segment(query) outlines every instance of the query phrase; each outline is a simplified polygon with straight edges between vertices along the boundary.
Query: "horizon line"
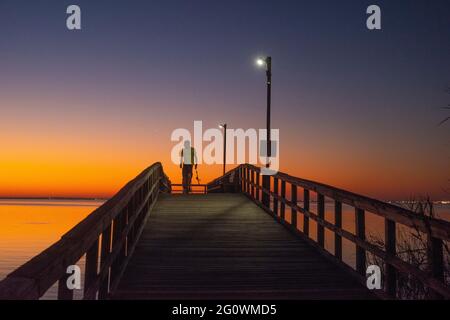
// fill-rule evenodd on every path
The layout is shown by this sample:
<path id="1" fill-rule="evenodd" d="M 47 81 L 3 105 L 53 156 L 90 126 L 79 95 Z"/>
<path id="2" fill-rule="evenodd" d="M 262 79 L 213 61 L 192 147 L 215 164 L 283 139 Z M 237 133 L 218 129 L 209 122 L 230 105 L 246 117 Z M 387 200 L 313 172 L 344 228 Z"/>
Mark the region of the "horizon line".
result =
<path id="1" fill-rule="evenodd" d="M 21 196 L 17 197 L 11 196 L 6 197 L 0 196 L 0 200 L 78 200 L 103 201 L 107 201 L 113 197 L 109 197 L 49 197 L 44 196 L 32 197 Z M 414 200 L 408 199 L 410 200 L 401 199 L 391 200 L 377 199 L 387 203 L 394 202 L 399 203 L 413 203 L 419 200 Z M 450 204 L 450 199 L 442 199 L 440 200 L 433 200 L 430 202 L 435 203 L 446 204 Z M 330 203 L 334 201 L 329 201 L 325 200 L 325 203 Z M 310 199 L 310 202 L 316 202 L 318 201 Z M 298 202 L 302 202 L 302 200 L 298 200 Z"/>

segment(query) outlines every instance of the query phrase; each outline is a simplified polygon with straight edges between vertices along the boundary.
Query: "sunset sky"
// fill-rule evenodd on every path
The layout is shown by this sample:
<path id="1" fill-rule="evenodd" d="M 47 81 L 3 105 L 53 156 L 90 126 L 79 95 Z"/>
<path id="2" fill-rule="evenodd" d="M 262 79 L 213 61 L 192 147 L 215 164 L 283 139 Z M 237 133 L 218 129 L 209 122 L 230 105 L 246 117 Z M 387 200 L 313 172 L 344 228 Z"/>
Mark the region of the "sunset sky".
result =
<path id="1" fill-rule="evenodd" d="M 450 86 L 450 4 L 449 0 L 417 1 L 265 1 L 243 0 L 80 1 L 42 1 L 0 0 L 0 197 L 41 196 L 108 197 L 153 162 L 160 161 L 173 182 L 180 182 L 181 170 L 170 161 L 170 152 L 175 143 L 170 141 L 171 132 L 178 127 L 193 130 L 193 120 L 202 120 L 205 128 L 217 127 L 217 123 L 226 122 L 229 128 L 265 128 L 265 73 L 255 67 L 254 58 L 270 54 L 273 58 L 273 127 L 280 130 L 280 169 L 284 172 L 386 200 L 404 199 L 427 194 L 436 200 L 450 199 L 450 124 L 437 126 L 449 114 L 442 109 L 450 103 L 450 95 L 444 91 Z M 376 3 L 382 8 L 382 31 L 369 31 L 366 27 L 366 7 Z M 66 27 L 66 7 L 77 3 L 82 9 L 82 31 L 69 31 Z M 204 184 L 220 175 L 222 166 L 199 165 L 199 174 Z"/>

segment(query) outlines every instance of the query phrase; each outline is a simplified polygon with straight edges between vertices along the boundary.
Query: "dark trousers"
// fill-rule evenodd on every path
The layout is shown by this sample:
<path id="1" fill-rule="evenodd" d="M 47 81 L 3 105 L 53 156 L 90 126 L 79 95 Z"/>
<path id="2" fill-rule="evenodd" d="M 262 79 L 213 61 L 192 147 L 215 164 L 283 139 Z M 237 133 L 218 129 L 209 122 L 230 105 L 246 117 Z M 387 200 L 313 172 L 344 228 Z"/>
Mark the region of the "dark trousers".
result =
<path id="1" fill-rule="evenodd" d="M 188 193 L 190 192 L 191 187 L 190 187 L 192 179 L 193 170 L 193 166 L 184 164 L 182 169 L 183 181 L 182 180 L 183 188 L 183 193 L 187 194 Z"/>

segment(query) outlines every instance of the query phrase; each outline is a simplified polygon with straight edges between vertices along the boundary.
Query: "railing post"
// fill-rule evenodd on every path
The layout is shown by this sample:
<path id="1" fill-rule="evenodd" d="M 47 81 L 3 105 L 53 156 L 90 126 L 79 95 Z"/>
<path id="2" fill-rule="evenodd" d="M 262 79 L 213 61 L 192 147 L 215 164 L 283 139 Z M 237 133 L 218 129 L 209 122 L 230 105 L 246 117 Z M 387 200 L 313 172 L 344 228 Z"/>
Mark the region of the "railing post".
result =
<path id="1" fill-rule="evenodd" d="M 260 173 L 258 172 L 256 172 L 256 187 L 257 185 L 256 192 L 256 200 L 259 201 L 260 199 L 260 189 L 261 191 L 260 186 L 261 188 L 260 181 Z"/>
<path id="2" fill-rule="evenodd" d="M 249 169 L 247 166 L 245 169 L 245 193 L 248 194 L 249 194 Z"/>
<path id="3" fill-rule="evenodd" d="M 112 250 L 116 250 L 115 248 L 117 247 L 120 241 L 120 239 L 122 228 L 122 223 L 121 214 L 123 213 L 119 213 L 119 214 L 113 221 L 112 242 Z M 112 284 L 115 280 L 117 276 L 118 275 L 121 258 L 121 251 L 116 257 L 114 261 L 111 266 L 110 277 L 110 283 L 112 286 Z"/>
<path id="4" fill-rule="evenodd" d="M 84 295 L 84 299 L 95 299 L 95 292 L 91 292 L 87 296 L 87 292 L 91 286 L 95 281 L 97 277 L 99 245 L 99 239 L 97 238 L 93 245 L 89 248 L 86 254 L 85 269 Z"/>
<path id="5" fill-rule="evenodd" d="M 304 210 L 309 212 L 310 208 L 310 192 L 308 189 L 304 189 L 304 207 L 303 205 Z M 304 216 L 304 222 L 303 233 L 307 236 L 309 236 L 309 218 L 305 213 Z"/>
<path id="6" fill-rule="evenodd" d="M 262 203 L 266 208 L 270 208 L 270 194 L 268 193 L 270 190 L 270 176 L 268 175 L 263 175 L 262 180 L 263 189 L 262 192 Z"/>
<path id="7" fill-rule="evenodd" d="M 239 166 L 238 169 L 238 188 L 239 192 L 242 192 L 242 166 Z"/>
<path id="8" fill-rule="evenodd" d="M 393 220 L 385 219 L 385 250 L 388 255 L 395 256 L 396 254 L 396 224 Z M 386 262 L 385 267 L 386 272 L 385 281 L 385 289 L 388 295 L 395 298 L 397 290 L 397 273 L 395 268 Z"/>
<path id="9" fill-rule="evenodd" d="M 280 206 L 280 218 L 283 222 L 285 219 L 285 206 L 286 196 L 286 181 L 282 180 L 281 181 L 281 198 L 282 200 Z"/>
<path id="10" fill-rule="evenodd" d="M 342 203 L 338 201 L 335 201 L 335 226 L 340 229 L 342 229 Z M 342 238 L 339 234 L 335 233 L 335 257 L 340 260 L 342 260 Z"/>
<path id="11" fill-rule="evenodd" d="M 251 179 L 250 177 L 251 185 L 251 198 L 254 199 L 255 199 L 255 174 L 254 170 L 251 170 L 250 173 Z"/>
<path id="12" fill-rule="evenodd" d="M 110 253 L 111 247 L 111 234 L 112 228 L 110 223 L 106 230 L 102 232 L 101 251 L 101 257 L 100 270 L 106 273 L 105 278 L 100 282 L 99 293 L 99 299 L 104 299 L 108 296 L 109 288 L 109 282 L 110 272 L 109 268 L 105 271 L 103 271 L 106 261 Z"/>
<path id="13" fill-rule="evenodd" d="M 241 172 L 240 173 L 241 190 L 242 193 L 245 193 L 245 167 L 242 166 L 240 169 Z"/>
<path id="14" fill-rule="evenodd" d="M 268 190 L 267 188 L 268 194 L 268 204 L 267 208 L 268 208 L 270 212 L 271 210 L 271 197 L 272 197 L 270 193 L 271 191 L 271 177 L 269 174 L 267 181 L 268 179 Z"/>
<path id="15" fill-rule="evenodd" d="M 361 240 L 365 241 L 365 214 L 364 210 L 355 207 L 355 224 L 356 236 Z M 356 243 L 356 271 L 362 275 L 365 275 L 366 271 L 366 255 L 365 250 Z"/>
<path id="16" fill-rule="evenodd" d="M 278 216 L 278 204 L 279 200 L 278 195 L 279 197 L 278 190 L 278 185 L 279 183 L 277 178 L 274 178 L 274 194 L 275 194 L 273 202 L 273 212 L 276 217 Z"/>
<path id="17" fill-rule="evenodd" d="M 251 171 L 250 166 L 247 170 L 247 185 L 248 195 L 251 195 Z"/>
<path id="18" fill-rule="evenodd" d="M 65 272 L 62 278 L 58 281 L 58 290 L 57 299 L 60 300 L 73 300 L 73 290 L 69 289 L 67 285 L 67 279 L 71 275 Z"/>
<path id="19" fill-rule="evenodd" d="M 242 186 L 241 184 L 242 192 L 245 193 L 246 191 L 246 179 L 245 181 L 246 175 L 246 167 L 244 166 L 242 167 L 241 168 L 241 182 Z"/>
<path id="20" fill-rule="evenodd" d="M 317 196 L 317 217 L 323 221 L 325 220 L 325 198 L 322 194 L 318 193 Z M 321 221 L 317 221 L 317 242 L 323 249 L 325 246 L 325 229 L 323 225 L 322 226 Z"/>
<path id="21" fill-rule="evenodd" d="M 432 236 L 428 234 L 427 245 L 427 255 L 429 267 L 429 271 L 432 277 L 433 277 L 441 282 L 444 282 L 444 268 L 443 245 L 443 240 Z M 428 299 L 442 299 L 442 296 L 429 288 L 428 291 Z"/>
<path id="22" fill-rule="evenodd" d="M 129 231 L 127 237 L 128 237 L 127 242 L 128 240 L 128 245 L 133 244 L 133 243 L 135 240 L 135 229 L 134 227 L 139 223 L 140 223 L 141 216 L 136 212 L 131 210 L 127 210 L 127 216 L 128 220 L 133 219 L 133 218 L 136 214 L 135 222 Z M 132 205 L 132 207 L 136 207 L 136 205 Z M 142 210 L 144 211 L 147 209 L 145 208 Z"/>
<path id="23" fill-rule="evenodd" d="M 122 232 L 124 231 L 128 224 L 129 218 L 128 216 L 130 211 L 128 206 L 125 211 L 122 214 Z M 128 250 L 128 246 L 127 239 L 128 235 L 125 235 L 125 237 L 122 249 L 122 259 L 124 259 L 127 255 Z M 142 221 L 145 217 L 145 208 L 141 208 L 143 209 L 139 212 L 135 212 L 134 214 L 137 215 L 141 214 L 140 221 Z M 140 206 L 142 202 L 140 200 L 139 202 L 136 206 L 135 204 L 133 211 L 137 211 Z"/>
<path id="24" fill-rule="evenodd" d="M 292 203 L 291 212 L 291 224 L 296 230 L 297 228 L 297 212 L 296 208 L 297 202 L 297 186 L 293 184 L 291 186 L 291 205 Z"/>

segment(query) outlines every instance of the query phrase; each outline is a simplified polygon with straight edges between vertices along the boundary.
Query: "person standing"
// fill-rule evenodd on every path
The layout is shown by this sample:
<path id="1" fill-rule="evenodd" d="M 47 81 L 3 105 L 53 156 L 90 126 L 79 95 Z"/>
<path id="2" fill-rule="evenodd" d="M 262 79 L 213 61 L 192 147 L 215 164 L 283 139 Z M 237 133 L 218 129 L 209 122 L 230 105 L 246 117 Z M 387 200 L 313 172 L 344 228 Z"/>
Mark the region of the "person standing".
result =
<path id="1" fill-rule="evenodd" d="M 191 189 L 191 184 L 193 172 L 193 165 L 197 170 L 197 155 L 194 147 L 191 146 L 191 142 L 187 139 L 184 143 L 184 147 L 181 151 L 180 158 L 180 168 L 182 168 L 182 175 L 183 193 L 188 194 Z"/>

